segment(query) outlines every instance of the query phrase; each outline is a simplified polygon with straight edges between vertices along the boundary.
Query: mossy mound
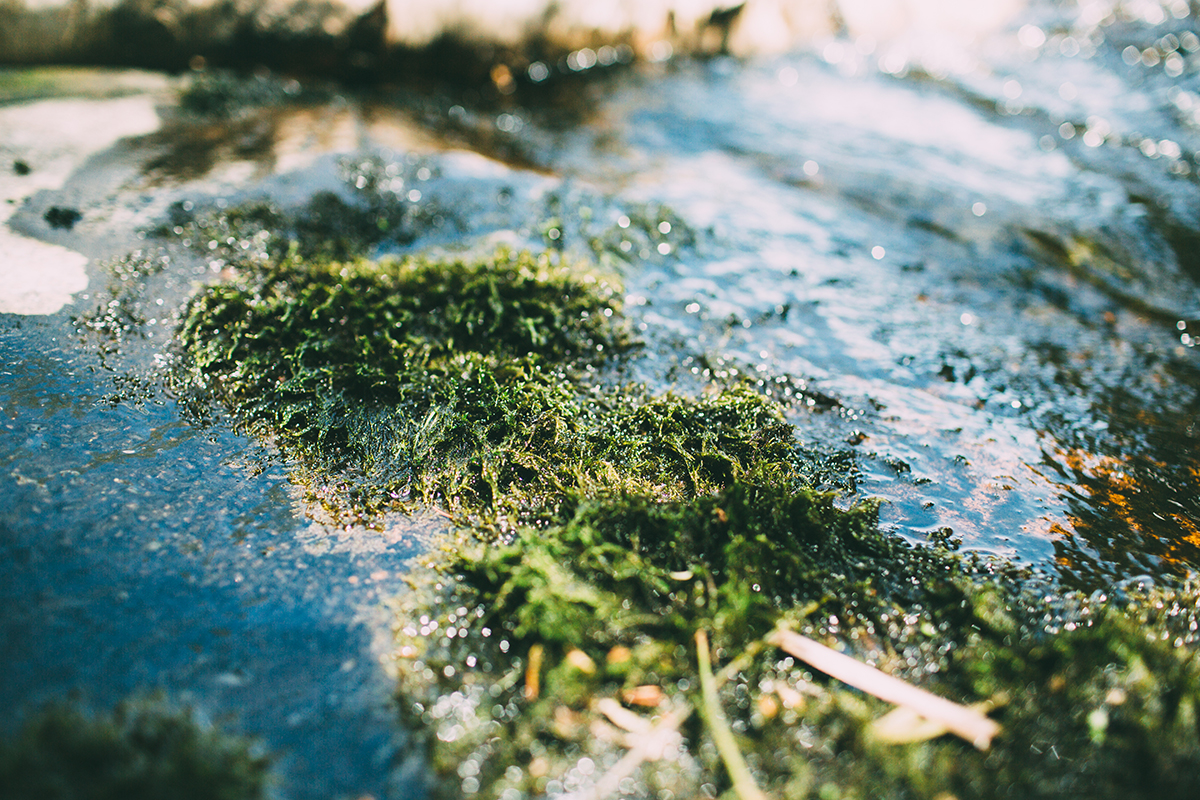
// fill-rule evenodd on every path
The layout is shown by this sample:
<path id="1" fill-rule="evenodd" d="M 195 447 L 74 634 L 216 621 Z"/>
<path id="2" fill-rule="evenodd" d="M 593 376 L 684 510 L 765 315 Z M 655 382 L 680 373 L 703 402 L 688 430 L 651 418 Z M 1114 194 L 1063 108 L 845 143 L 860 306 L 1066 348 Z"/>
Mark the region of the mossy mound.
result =
<path id="1" fill-rule="evenodd" d="M 1185 798 L 1193 796 L 1200 762 L 1200 663 L 1196 656 L 1200 585 L 1141 591 L 1116 600 L 1039 592 L 1029 577 L 939 549 L 915 548 L 877 531 L 870 505 L 839 511 L 829 497 L 792 484 L 737 482 L 721 493 L 687 502 L 659 502 L 636 496 L 581 503 L 568 523 L 548 530 L 520 530 L 509 545 L 468 548 L 439 559 L 437 569 L 415 579 L 423 589 L 403 604 L 397 633 L 402 694 L 411 704 L 414 725 L 430 729 L 431 753 L 446 796 L 516 797 L 578 793 L 582 796 L 757 796 L 738 788 L 716 742 L 719 730 L 701 690 L 704 675 L 694 639 L 699 630 L 711 641 L 720 685 L 717 699 L 754 783 L 771 797 L 870 798 L 1022 797 Z M 948 699 L 982 705 L 1003 728 L 986 752 L 917 720 L 885 716 L 892 706 L 824 676 L 769 642 L 775 627 L 792 628 Z M 631 752 L 651 753 L 628 770 Z"/>
<path id="2" fill-rule="evenodd" d="M 654 393 L 645 386 L 622 384 L 616 356 L 634 345 L 621 315 L 616 284 L 551 257 L 503 252 L 479 261 L 332 262 L 291 257 L 243 267 L 233 283 L 205 288 L 189 307 L 180 331 L 184 385 L 199 385 L 232 408 L 252 431 L 276 439 L 303 464 L 302 478 L 335 508 L 369 516 L 385 507 L 437 502 L 464 524 L 413 573 L 414 591 L 400 601 L 396 651 L 402 692 L 416 730 L 426 731 L 440 794 L 507 798 L 567 794 L 666 798 L 719 795 L 801 797 L 1186 797 L 1200 762 L 1200 668 L 1195 657 L 1200 587 L 1190 584 L 1098 599 L 1063 594 L 1033 573 L 939 548 L 914 547 L 877 529 L 873 504 L 846 505 L 811 488 L 815 468 L 777 402 L 746 383 L 714 383 L 698 397 Z M 779 649 L 773 635 L 789 627 L 953 701 L 982 704 L 1003 727 L 986 753 L 915 720 L 884 716 L 891 706 L 830 679 Z"/>
<path id="3" fill-rule="evenodd" d="M 532 502 L 544 486 L 570 479 L 568 458 L 586 448 L 587 403 L 566 372 L 585 373 L 634 343 L 619 317 L 620 300 L 615 284 L 590 274 L 573 272 L 547 257 L 501 251 L 486 260 L 437 262 L 415 259 L 382 262 L 287 259 L 264 266 L 247 266 L 237 283 L 207 287 L 188 306 L 177 338 L 183 350 L 180 387 L 201 388 L 232 408 L 251 431 L 276 438 L 303 461 L 318 491 L 332 508 L 371 514 L 390 504 L 441 501 L 450 507 L 489 508 L 504 488 L 521 483 Z M 558 475 L 538 475 L 546 463 L 555 463 Z"/>
<path id="4" fill-rule="evenodd" d="M 248 741 L 217 731 L 198 722 L 190 712 L 175 709 L 158 701 L 138 700 L 120 704 L 111 715 L 93 717 L 67 707 L 51 707 L 29 721 L 15 740 L 0 744 L 0 793 L 9 800 L 160 800 L 167 797 L 183 800 L 251 800 L 266 796 L 269 763 Z"/>

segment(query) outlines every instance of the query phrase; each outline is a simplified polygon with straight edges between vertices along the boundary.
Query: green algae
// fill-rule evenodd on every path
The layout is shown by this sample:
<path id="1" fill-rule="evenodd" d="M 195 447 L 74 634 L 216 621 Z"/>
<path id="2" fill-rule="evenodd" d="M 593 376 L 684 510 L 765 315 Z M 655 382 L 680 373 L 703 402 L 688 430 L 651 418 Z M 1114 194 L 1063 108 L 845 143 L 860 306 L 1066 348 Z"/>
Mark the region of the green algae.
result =
<path id="1" fill-rule="evenodd" d="M 51 706 L 29 720 L 15 740 L 0 743 L 0 790 L 10 800 L 147 800 L 171 797 L 189 800 L 249 800 L 265 797 L 269 779 L 269 762 L 251 742 L 215 729 L 198 721 L 192 712 L 173 707 L 161 700 L 125 700 L 109 715 L 91 716 L 68 706 Z"/>

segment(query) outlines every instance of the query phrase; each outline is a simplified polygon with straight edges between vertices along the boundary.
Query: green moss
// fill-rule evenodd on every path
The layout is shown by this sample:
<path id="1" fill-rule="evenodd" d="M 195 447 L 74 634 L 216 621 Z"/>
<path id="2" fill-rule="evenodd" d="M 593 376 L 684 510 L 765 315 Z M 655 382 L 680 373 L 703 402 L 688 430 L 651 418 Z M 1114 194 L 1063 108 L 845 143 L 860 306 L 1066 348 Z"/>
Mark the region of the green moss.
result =
<path id="1" fill-rule="evenodd" d="M 169 209 L 167 221 L 151 230 L 159 238 L 174 237 L 209 260 L 210 266 L 219 269 L 231 266 L 278 264 L 289 256 L 298 256 L 305 259 L 348 260 L 361 257 L 372 247 L 385 242 L 404 244 L 412 239 L 412 231 L 426 225 L 427 210 L 387 199 L 378 192 L 365 192 L 349 200 L 333 192 L 323 191 L 315 194 L 301 208 L 284 210 L 268 202 L 258 202 L 231 208 L 194 211 L 190 202 L 178 202 Z"/>
<path id="2" fill-rule="evenodd" d="M 617 491 L 676 498 L 707 494 L 727 484 L 753 463 L 780 469 L 797 460 L 797 449 L 776 405 L 749 389 L 733 387 L 698 401 L 651 394 L 641 387 L 587 388 L 589 372 L 634 343 L 621 319 L 613 282 L 569 270 L 548 258 L 502 251 L 489 261 L 445 263 L 414 259 L 382 263 L 290 260 L 252 272 L 238 284 L 213 286 L 192 301 L 179 332 L 186 368 L 182 383 L 201 386 L 238 411 L 250 430 L 276 437 L 305 462 L 309 482 L 331 507 L 372 513 L 391 503 L 440 502 L 452 510 L 523 519 L 552 518 L 570 497 Z"/>
<path id="3" fill-rule="evenodd" d="M 334 97 L 334 92 L 328 88 L 284 78 L 261 72 L 248 76 L 225 70 L 203 70 L 191 72 L 180 94 L 180 107 L 188 112 L 218 118 L 236 117 L 258 110 L 290 103 L 310 103 L 327 102 Z"/>
<path id="4" fill-rule="evenodd" d="M 571 457 L 601 446 L 588 441 L 591 405 L 565 372 L 590 370 L 634 343 L 619 321 L 619 295 L 612 281 L 572 271 L 545 256 L 500 251 L 489 259 L 443 263 L 418 259 L 348 263 L 290 258 L 276 264 L 249 267 L 238 283 L 206 288 L 188 307 L 178 338 L 184 352 L 182 385 L 201 386 L 236 410 L 251 430 L 275 437 L 304 460 L 312 475 L 336 478 L 324 491 L 331 505 L 375 510 L 392 501 L 443 499 L 450 507 L 490 508 L 503 488 L 522 483 L 531 502 L 542 489 L 570 480 Z M 555 463 L 555 474 L 538 474 L 547 463 Z"/>
<path id="5" fill-rule="evenodd" d="M 1190 797 L 1189 781 L 1200 765 L 1200 668 L 1195 657 L 1200 588 L 1192 584 L 1105 598 L 1062 595 L 1031 572 L 938 548 L 915 547 L 878 530 L 873 504 L 847 506 L 813 484 L 853 486 L 854 465 L 839 454 L 799 446 L 779 400 L 727 377 L 693 398 L 620 383 L 619 356 L 632 346 L 615 283 L 549 256 L 502 252 L 484 260 L 347 262 L 289 257 L 243 264 L 232 283 L 207 288 L 190 304 L 179 334 L 185 385 L 199 385 L 234 409 L 250 430 L 277 439 L 302 465 L 303 478 L 330 507 L 368 516 L 388 506 L 438 502 L 463 524 L 413 574 L 414 591 L 399 601 L 397 654 L 402 692 L 415 729 L 426 732 L 440 794 L 506 797 L 586 791 L 615 768 L 661 716 L 678 722 L 651 759 L 616 780 L 618 791 L 635 796 L 717 796 L 729 790 L 730 732 L 752 779 L 774 797 Z M 874 724 L 890 707 L 820 675 L 767 643 L 769 633 L 787 625 L 952 700 L 986 703 L 1004 728 L 988 753 L 949 737 L 886 745 Z M 720 714 L 699 692 L 705 671 L 694 647 L 698 630 L 712 643 Z"/>
<path id="6" fill-rule="evenodd" d="M 646 724 L 670 709 L 701 707 L 700 678 L 692 637 L 700 629 L 712 638 L 718 667 L 733 667 L 719 696 L 754 777 L 771 796 L 957 797 L 1191 797 L 1200 756 L 1196 711 L 1200 695 L 1200 663 L 1195 659 L 1200 586 L 1144 592 L 1119 602 L 1033 592 L 1027 575 L 992 575 L 988 565 L 939 550 L 912 548 L 877 531 L 869 505 L 840 512 L 829 497 L 783 483 L 739 482 L 717 495 L 680 503 L 625 497 L 582 503 L 568 524 L 547 530 L 519 532 L 511 545 L 462 549 L 444 559 L 400 614 L 401 684 L 421 726 L 430 727 L 449 796 L 481 787 L 484 796 L 502 796 L 509 788 L 530 795 L 589 786 L 620 761 L 636 736 L 614 729 L 599 701 L 624 701 Z M 884 744 L 871 725 L 889 706 L 841 686 L 763 642 L 778 624 L 791 626 L 953 700 L 990 702 L 1003 730 L 988 753 L 949 737 L 909 744 Z M 660 786 L 682 797 L 730 788 L 707 727 L 693 716 L 683 726 L 675 758 L 645 763 L 629 781 L 635 795 Z M 656 703 L 653 713 L 637 707 L 638 686 Z"/>
<path id="7" fill-rule="evenodd" d="M 121 703 L 110 716 L 92 717 L 68 707 L 51 707 L 30 720 L 15 740 L 0 744 L 0 787 L 5 798 L 16 800 L 155 800 L 168 797 L 189 800 L 247 800 L 264 797 L 268 779 L 268 763 L 248 742 L 201 724 L 187 711 L 176 710 L 159 701 L 140 700 Z"/>

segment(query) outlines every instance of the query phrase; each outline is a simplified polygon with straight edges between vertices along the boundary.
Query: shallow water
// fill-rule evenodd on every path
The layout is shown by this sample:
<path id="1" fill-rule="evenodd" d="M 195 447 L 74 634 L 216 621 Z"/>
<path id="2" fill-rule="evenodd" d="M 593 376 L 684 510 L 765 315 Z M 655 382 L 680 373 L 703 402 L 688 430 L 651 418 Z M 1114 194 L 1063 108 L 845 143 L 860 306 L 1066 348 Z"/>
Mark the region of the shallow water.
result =
<path id="1" fill-rule="evenodd" d="M 791 415 L 806 448 L 857 454 L 860 475 L 836 487 L 851 497 L 880 497 L 884 525 L 915 542 L 950 527 L 964 547 L 1022 561 L 1088 590 L 1146 575 L 1157 581 L 1200 564 L 1200 372 L 1193 337 L 1200 337 L 1200 46 L 1194 18 L 1181 4 L 1142 4 L 1107 22 L 1093 5 L 1033 4 L 1015 24 L 940 59 L 909 44 L 843 36 L 773 58 L 666 61 L 619 69 L 576 86 L 571 103 L 472 103 L 467 93 L 335 95 L 250 109 L 230 122 L 199 119 L 172 111 L 169 87 L 128 81 L 139 109 L 161 108 L 160 129 L 136 125 L 93 154 L 82 142 L 0 138 L 3 157 L 32 171 L 4 176 L 11 234 L 87 255 L 88 288 L 55 289 L 74 299 L 57 313 L 0 317 L 0 453 L 9 501 L 0 512 L 2 702 L 27 707 L 74 690 L 100 705 L 147 687 L 180 692 L 284 754 L 284 795 L 420 795 L 421 774 L 387 703 L 392 685 L 380 661 L 390 629 L 382 601 L 401 590 L 405 565 L 439 527 L 436 517 L 386 520 L 379 529 L 338 529 L 317 522 L 276 456 L 215 420 L 203 426 L 151 380 L 176 308 L 196 282 L 220 277 L 219 247 L 145 236 L 178 200 L 198 212 L 261 197 L 296 206 L 320 190 L 404 207 L 407 237 L 383 242 L 379 252 L 489 246 L 498 240 L 582 251 L 594 237 L 627 283 L 627 310 L 648 339 L 642 370 L 663 388 L 691 389 L 704 371 L 745 371 L 793 395 Z M 170 256 L 161 273 L 133 278 L 148 324 L 83 332 L 70 320 L 110 301 L 103 259 L 143 246 Z M 80 125 L 132 107 L 127 96 L 68 107 Z M 53 206 L 79 208 L 83 217 L 72 229 L 50 228 L 44 215 Z M 10 126 L 31 104 L 0 107 Z"/>

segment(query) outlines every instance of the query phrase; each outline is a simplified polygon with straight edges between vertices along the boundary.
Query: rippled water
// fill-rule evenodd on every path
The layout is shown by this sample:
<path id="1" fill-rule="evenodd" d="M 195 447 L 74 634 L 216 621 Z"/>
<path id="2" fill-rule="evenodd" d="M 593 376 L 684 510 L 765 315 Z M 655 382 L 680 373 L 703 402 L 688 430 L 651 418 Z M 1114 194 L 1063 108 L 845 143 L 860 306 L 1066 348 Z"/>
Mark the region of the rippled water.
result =
<path id="1" fill-rule="evenodd" d="M 148 375 L 169 334 L 170 314 L 194 284 L 221 269 L 176 240 L 140 240 L 176 200 L 200 211 L 263 196 L 293 206 L 326 189 L 354 202 L 386 200 L 410 209 L 415 239 L 381 244 L 380 252 L 486 246 L 500 240 L 581 251 L 594 238 L 627 282 L 627 309 L 648 337 L 646 372 L 665 388 L 689 389 L 703 371 L 745 371 L 794 396 L 791 414 L 806 448 L 857 455 L 859 475 L 832 488 L 884 501 L 883 524 L 916 542 L 948 527 L 970 548 L 1036 565 L 1071 585 L 1092 589 L 1146 574 L 1157 580 L 1200 565 L 1200 371 L 1194 337 L 1200 337 L 1200 37 L 1187 3 L 1032 4 L 1011 24 L 972 43 L 941 38 L 937 52 L 902 39 L 843 35 L 776 57 L 676 59 L 609 70 L 547 102 L 521 94 L 491 104 L 468 92 L 381 92 L 254 108 L 232 121 L 212 122 L 166 112 L 160 131 L 123 140 L 64 171 L 65 178 L 25 192 L 10 174 L 11 231 L 87 254 L 90 287 L 56 315 L 1 318 L 0 455 L 8 500 L 0 514 L 3 702 L 38 701 L 78 688 L 99 702 L 154 685 L 186 692 L 288 754 L 286 791 L 296 798 L 365 790 L 398 793 L 420 793 L 386 703 L 391 685 L 376 661 L 388 625 L 378 603 L 402 587 L 403 568 L 438 524 L 431 519 L 388 520 L 381 530 L 336 530 L 312 521 L 278 460 L 218 422 L 197 427 L 163 391 L 128 383 L 128 374 Z M 146 284 L 145 302 L 163 301 L 162 319 L 110 352 L 69 322 L 109 297 L 100 258 L 147 246 L 166 248 L 168 267 Z M 9 139 L 1 154 L 39 170 L 53 146 Z M 84 219 L 70 231 L 48 228 L 44 213 L 55 204 L 80 208 Z M 85 113 L 105 118 L 104 99 Z"/>

